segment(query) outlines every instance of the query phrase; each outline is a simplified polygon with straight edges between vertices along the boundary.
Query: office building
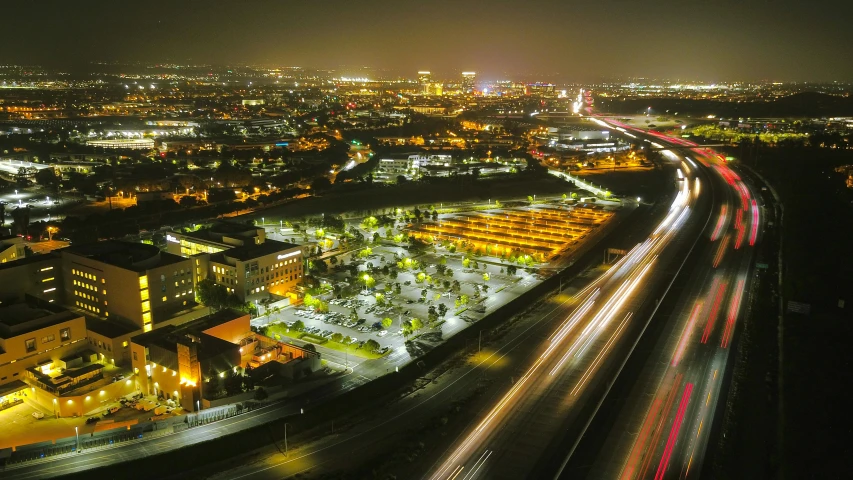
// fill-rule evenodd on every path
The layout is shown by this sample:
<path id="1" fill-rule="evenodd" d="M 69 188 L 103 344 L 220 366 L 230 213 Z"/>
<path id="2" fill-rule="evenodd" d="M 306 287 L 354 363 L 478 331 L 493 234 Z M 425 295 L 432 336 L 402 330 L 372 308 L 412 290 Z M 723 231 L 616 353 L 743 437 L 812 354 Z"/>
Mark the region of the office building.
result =
<path id="1" fill-rule="evenodd" d="M 11 235 L 9 236 L 0 236 L 0 263 L 5 263 L 24 258 L 25 254 L 25 246 L 22 238 L 15 235 Z"/>
<path id="2" fill-rule="evenodd" d="M 264 229 L 250 225 L 228 222 L 220 222 L 210 227 L 189 233 L 171 232 L 166 235 L 167 250 L 192 259 L 195 284 L 209 277 L 218 285 L 224 286 L 228 292 L 236 294 L 241 301 L 254 300 L 275 296 L 295 298 L 296 286 L 302 281 L 304 256 L 302 246 L 266 239 Z"/>
<path id="3" fill-rule="evenodd" d="M 194 304 L 193 262 L 189 259 L 161 251 L 155 246 L 109 240 L 95 243 L 68 247 L 57 251 L 61 258 L 62 272 L 66 303 L 98 316 L 124 322 L 149 332 L 156 324 L 167 320 L 179 311 L 191 308 Z"/>
<path id="4" fill-rule="evenodd" d="M 0 263 L 0 305 L 22 300 L 28 295 L 43 299 L 51 303 L 62 303 L 64 300 L 60 256 L 52 254 L 44 254 L 28 257 L 22 257 L 10 262 Z"/>
<path id="5" fill-rule="evenodd" d="M 431 76 L 431 72 L 427 71 L 418 71 L 418 82 L 421 88 L 422 94 L 429 94 L 430 84 L 432 83 Z"/>
<path id="6" fill-rule="evenodd" d="M 463 93 L 474 93 L 476 86 L 476 72 L 462 72 L 462 81 L 461 85 Z"/>
<path id="7" fill-rule="evenodd" d="M 218 253 L 231 248 L 252 244 L 257 245 L 265 242 L 265 232 L 263 228 L 241 223 L 229 222 L 220 222 L 208 228 L 204 228 L 191 232 L 169 232 L 166 236 L 166 251 L 172 254 L 189 257 L 203 253 L 210 254 Z"/>

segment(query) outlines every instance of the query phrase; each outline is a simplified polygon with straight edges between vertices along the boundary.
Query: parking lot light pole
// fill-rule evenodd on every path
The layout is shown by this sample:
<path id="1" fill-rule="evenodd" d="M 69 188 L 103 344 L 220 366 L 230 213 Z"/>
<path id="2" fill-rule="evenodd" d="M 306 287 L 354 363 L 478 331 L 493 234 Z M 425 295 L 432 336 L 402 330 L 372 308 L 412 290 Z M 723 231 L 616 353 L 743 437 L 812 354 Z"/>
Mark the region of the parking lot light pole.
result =
<path id="1" fill-rule="evenodd" d="M 75 427 L 76 443 L 77 454 L 78 453 L 80 453 L 79 432 L 79 429 L 76 425 Z"/>

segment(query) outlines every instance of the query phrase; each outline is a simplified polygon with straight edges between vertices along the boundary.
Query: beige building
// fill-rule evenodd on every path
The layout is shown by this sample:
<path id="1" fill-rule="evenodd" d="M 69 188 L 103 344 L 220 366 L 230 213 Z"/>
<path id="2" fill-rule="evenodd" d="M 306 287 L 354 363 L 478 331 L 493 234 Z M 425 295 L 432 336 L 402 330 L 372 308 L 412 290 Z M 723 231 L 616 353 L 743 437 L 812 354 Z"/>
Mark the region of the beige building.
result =
<path id="1" fill-rule="evenodd" d="M 223 401 L 223 380 L 230 374 L 242 374 L 244 369 L 250 367 L 260 373 L 259 378 L 274 375 L 296 378 L 321 368 L 320 354 L 254 333 L 251 328 L 249 315 L 233 310 L 222 310 L 212 314 L 178 326 L 169 325 L 154 331 L 134 336 L 131 340 L 132 366 L 141 389 L 145 393 L 175 400 L 186 410 L 193 411 L 209 407 L 213 401 Z"/>
<path id="2" fill-rule="evenodd" d="M 25 246 L 22 238 L 14 235 L 10 236 L 0 236 L 0 263 L 5 263 L 25 258 Z"/>
<path id="3" fill-rule="evenodd" d="M 223 222 L 208 228 L 189 233 L 171 232 L 166 236 L 168 252 L 192 258 L 195 284 L 209 277 L 218 285 L 224 286 L 229 293 L 235 293 L 243 302 L 269 297 L 269 295 L 282 296 L 295 295 L 296 287 L 302 280 L 304 255 L 302 246 L 266 239 L 264 229 L 251 225 Z"/>
<path id="4" fill-rule="evenodd" d="M 0 305 L 11 302 L 22 300 L 27 294 L 43 299 L 51 303 L 62 303 L 61 263 L 59 257 L 51 254 L 45 254 L 22 258 L 12 262 L 0 263 Z"/>
<path id="5" fill-rule="evenodd" d="M 63 282 L 67 304 L 79 308 L 97 316 L 125 323 L 150 332 L 158 323 L 165 322 L 177 313 L 194 306 L 193 260 L 163 252 L 151 245 L 113 241 L 105 241 L 96 243 L 69 247 L 58 251 L 61 258 Z"/>

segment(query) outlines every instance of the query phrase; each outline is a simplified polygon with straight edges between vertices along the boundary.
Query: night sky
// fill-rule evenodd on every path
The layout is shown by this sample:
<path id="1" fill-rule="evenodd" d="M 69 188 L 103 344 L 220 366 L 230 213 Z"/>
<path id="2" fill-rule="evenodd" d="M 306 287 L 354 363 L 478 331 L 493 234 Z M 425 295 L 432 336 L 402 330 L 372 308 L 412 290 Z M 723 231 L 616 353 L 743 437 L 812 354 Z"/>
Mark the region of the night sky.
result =
<path id="1" fill-rule="evenodd" d="M 92 61 L 131 61 L 228 64 L 268 64 L 328 68 L 355 74 L 360 66 L 370 66 L 387 75 L 400 74 L 413 77 L 418 69 L 430 69 L 437 78 L 456 78 L 460 70 L 476 70 L 482 79 L 518 78 L 524 75 L 564 81 L 590 81 L 604 78 L 635 76 L 706 81 L 753 80 L 794 81 L 853 81 L 853 61 L 849 58 L 853 4 L 850 0 L 681 0 L 595 0 L 587 1 L 559 0 L 388 0 L 262 1 L 116 0 L 110 1 L 28 0 L 2 3 L 0 30 L 0 63 L 80 66 Z"/>

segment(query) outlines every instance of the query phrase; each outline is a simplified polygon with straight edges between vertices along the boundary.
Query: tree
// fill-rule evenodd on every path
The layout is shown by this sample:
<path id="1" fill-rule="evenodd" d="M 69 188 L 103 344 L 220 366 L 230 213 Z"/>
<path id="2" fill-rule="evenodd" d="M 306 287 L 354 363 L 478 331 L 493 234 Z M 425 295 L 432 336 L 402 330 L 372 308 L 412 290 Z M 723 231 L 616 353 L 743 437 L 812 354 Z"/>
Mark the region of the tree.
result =
<path id="1" fill-rule="evenodd" d="M 422 329 L 424 325 L 423 324 L 421 320 L 417 318 L 412 318 L 410 322 L 412 331 L 416 331 Z"/>
<path id="2" fill-rule="evenodd" d="M 255 391 L 254 400 L 262 402 L 268 398 L 268 394 L 264 388 L 260 387 Z"/>
<path id="3" fill-rule="evenodd" d="M 363 347 L 369 352 L 372 353 L 376 353 L 381 348 L 380 344 L 376 341 L 372 339 L 368 339 L 365 343 Z"/>
<path id="4" fill-rule="evenodd" d="M 444 303 L 440 303 L 439 305 L 438 303 L 438 312 L 439 316 L 443 317 L 445 316 L 447 312 L 447 308 L 445 304 Z"/>
<path id="5" fill-rule="evenodd" d="M 311 189 L 318 192 L 322 192 L 327 190 L 331 188 L 332 184 L 330 180 L 325 177 L 318 177 L 313 180 L 311 184 Z"/>
<path id="6" fill-rule="evenodd" d="M 38 184 L 48 188 L 53 192 L 56 193 L 59 187 L 61 178 L 58 176 L 53 168 L 45 168 L 37 171 L 35 175 L 35 180 Z"/>
<path id="7" fill-rule="evenodd" d="M 315 345 L 311 343 L 307 343 L 301 348 L 303 348 L 310 351 L 315 352 L 317 351 Z"/>
<path id="8" fill-rule="evenodd" d="M 223 308 L 228 300 L 228 293 L 224 286 L 218 285 L 210 278 L 207 278 L 199 282 L 196 292 L 199 302 L 204 305 L 218 310 L 219 309 Z"/>
<path id="9" fill-rule="evenodd" d="M 343 334 L 339 333 L 340 332 L 336 332 L 332 334 L 331 339 L 332 341 L 340 344 L 343 338 Z"/>
<path id="10" fill-rule="evenodd" d="M 514 266 L 514 265 L 510 265 L 506 267 L 506 270 L 509 275 L 515 275 L 517 271 L 517 267 Z"/>
<path id="11" fill-rule="evenodd" d="M 243 392 L 243 380 L 242 375 L 238 374 L 232 370 L 229 370 L 226 376 L 224 383 L 224 387 L 228 396 L 231 396 L 239 394 Z"/>
<path id="12" fill-rule="evenodd" d="M 198 203 L 196 196 L 186 195 L 180 198 L 179 204 L 183 207 L 188 208 L 196 206 Z"/>
<path id="13" fill-rule="evenodd" d="M 391 318 L 385 317 L 381 322 L 383 328 L 386 329 L 390 328 L 393 323 L 393 321 Z"/>
<path id="14" fill-rule="evenodd" d="M 291 329 L 297 332 L 301 332 L 305 330 L 305 325 L 303 321 L 299 320 L 297 320 L 292 324 Z"/>
<path id="15" fill-rule="evenodd" d="M 498 200 L 495 201 L 495 206 L 496 208 L 500 208 L 502 207 L 502 203 Z"/>

